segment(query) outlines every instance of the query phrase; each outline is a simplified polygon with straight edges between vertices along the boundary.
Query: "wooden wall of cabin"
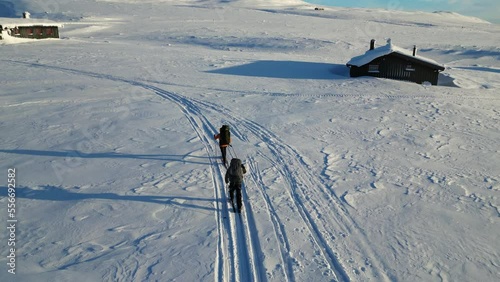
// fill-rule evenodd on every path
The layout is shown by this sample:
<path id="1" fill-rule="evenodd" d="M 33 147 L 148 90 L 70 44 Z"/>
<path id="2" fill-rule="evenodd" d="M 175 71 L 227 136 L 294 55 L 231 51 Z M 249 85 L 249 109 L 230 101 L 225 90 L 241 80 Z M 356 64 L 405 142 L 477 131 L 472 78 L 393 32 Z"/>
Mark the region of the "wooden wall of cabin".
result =
<path id="1" fill-rule="evenodd" d="M 26 27 L 19 27 L 12 30 L 12 35 L 17 37 L 28 38 L 40 39 L 45 38 L 59 38 L 59 36 L 58 27 L 52 26 L 28 26 L 30 27 L 24 26 Z"/>
<path id="2" fill-rule="evenodd" d="M 350 77 L 369 76 L 416 82 L 420 84 L 427 81 L 434 85 L 437 85 L 439 72 L 436 70 L 426 65 L 397 56 L 392 55 L 388 55 L 376 59 L 365 65 L 359 67 L 351 66 L 350 71 Z"/>

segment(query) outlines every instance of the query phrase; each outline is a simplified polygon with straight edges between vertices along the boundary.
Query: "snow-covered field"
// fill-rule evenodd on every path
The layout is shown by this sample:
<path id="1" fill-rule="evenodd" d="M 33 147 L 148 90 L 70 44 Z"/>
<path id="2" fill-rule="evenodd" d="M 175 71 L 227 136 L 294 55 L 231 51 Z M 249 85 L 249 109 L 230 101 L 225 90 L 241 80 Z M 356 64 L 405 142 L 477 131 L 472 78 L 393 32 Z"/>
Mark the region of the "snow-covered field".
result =
<path id="1" fill-rule="evenodd" d="M 315 6 L 297 1 L 204 1 L 48 0 L 15 2 L 18 8 L 65 24 L 60 39 L 0 45 L 0 137 L 1 183 L 0 281 L 499 281 L 500 275 L 500 26 L 452 13 L 428 13 L 324 7 L 325 11 L 314 11 Z M 395 45 L 409 49 L 417 45 L 419 54 L 446 65 L 438 87 L 368 77 L 350 78 L 345 62 L 366 52 L 373 37 L 380 47 L 389 37 Z M 245 179 L 243 213 L 236 217 L 227 204 L 219 148 L 212 136 L 224 122 L 232 127 L 233 153 L 244 161 L 249 171 Z M 15 222 L 8 222 L 9 184 L 8 169 L 15 169 Z M 9 243 L 15 242 L 15 275 L 8 272 L 13 264 Z M 7 228 L 15 223 L 15 232 Z"/>

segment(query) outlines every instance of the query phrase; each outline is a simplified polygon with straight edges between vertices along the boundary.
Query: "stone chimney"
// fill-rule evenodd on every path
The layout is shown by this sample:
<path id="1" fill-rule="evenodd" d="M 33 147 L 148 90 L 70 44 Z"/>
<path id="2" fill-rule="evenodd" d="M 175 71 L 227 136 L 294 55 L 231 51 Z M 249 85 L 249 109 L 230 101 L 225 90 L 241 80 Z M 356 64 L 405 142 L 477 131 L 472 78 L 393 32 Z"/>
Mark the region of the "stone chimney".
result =
<path id="1" fill-rule="evenodd" d="M 370 49 L 368 50 L 374 50 L 375 46 L 375 39 L 371 39 L 370 44 Z"/>
<path id="2" fill-rule="evenodd" d="M 413 56 L 416 56 L 417 50 L 416 44 L 415 46 L 414 44 L 413 51 Z"/>

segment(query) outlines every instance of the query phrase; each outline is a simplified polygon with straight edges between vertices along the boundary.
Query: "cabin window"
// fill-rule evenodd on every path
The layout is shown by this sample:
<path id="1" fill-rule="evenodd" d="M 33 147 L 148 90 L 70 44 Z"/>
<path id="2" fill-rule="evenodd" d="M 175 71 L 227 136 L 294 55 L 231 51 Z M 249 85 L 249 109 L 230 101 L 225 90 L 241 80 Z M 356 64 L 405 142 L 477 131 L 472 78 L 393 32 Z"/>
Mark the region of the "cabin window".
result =
<path id="1" fill-rule="evenodd" d="M 379 73 L 379 65 L 377 64 L 370 64 L 368 67 L 368 72 L 371 73 Z"/>
<path id="2" fill-rule="evenodd" d="M 413 71 L 411 72 L 415 71 L 415 67 L 413 65 L 409 64 L 407 65 L 406 66 L 405 71 Z"/>
<path id="3" fill-rule="evenodd" d="M 52 35 L 52 28 L 46 28 L 45 30 L 45 34 L 49 36 Z"/>
<path id="4" fill-rule="evenodd" d="M 27 28 L 27 34 L 29 35 L 33 35 L 33 29 L 31 28 Z"/>

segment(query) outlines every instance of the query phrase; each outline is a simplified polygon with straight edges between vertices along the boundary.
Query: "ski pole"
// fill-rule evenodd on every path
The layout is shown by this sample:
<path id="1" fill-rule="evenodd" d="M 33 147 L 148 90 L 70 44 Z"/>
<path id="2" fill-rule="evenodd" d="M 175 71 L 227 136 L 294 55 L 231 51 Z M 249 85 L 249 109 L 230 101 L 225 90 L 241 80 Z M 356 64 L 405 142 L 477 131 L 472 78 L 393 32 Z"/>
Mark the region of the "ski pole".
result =
<path id="1" fill-rule="evenodd" d="M 235 157 L 238 158 L 238 157 L 235 150 L 234 149 L 232 145 L 230 145 L 231 148 Z"/>
<path id="2" fill-rule="evenodd" d="M 234 155 L 234 151 L 233 153 L 231 149 L 232 147 L 232 145 L 227 146 L 229 147 L 228 150 L 229 154 L 231 159 L 235 157 Z"/>

